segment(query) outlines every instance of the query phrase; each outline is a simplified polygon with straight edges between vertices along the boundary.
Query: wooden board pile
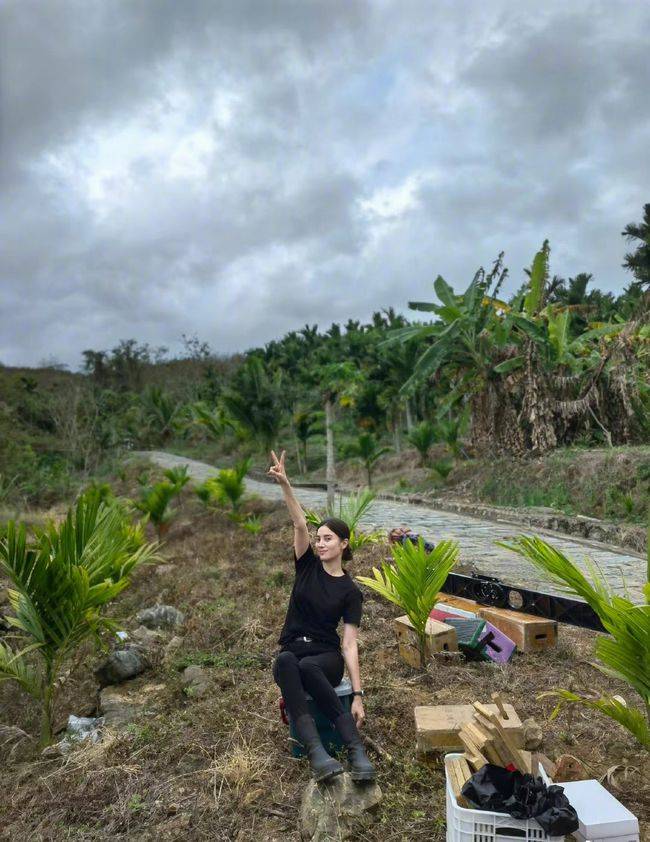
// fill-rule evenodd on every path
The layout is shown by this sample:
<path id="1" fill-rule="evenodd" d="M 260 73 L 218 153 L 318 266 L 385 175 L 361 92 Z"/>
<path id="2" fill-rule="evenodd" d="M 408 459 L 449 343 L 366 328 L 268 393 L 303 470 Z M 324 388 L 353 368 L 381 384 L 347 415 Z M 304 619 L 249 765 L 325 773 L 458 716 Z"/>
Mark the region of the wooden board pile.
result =
<path id="1" fill-rule="evenodd" d="M 524 773 L 537 774 L 537 764 L 531 753 L 517 747 L 511 733 L 504 727 L 501 720 L 507 720 L 508 714 L 500 694 L 494 693 L 492 697 L 498 708 L 501 715 L 501 719 L 490 708 L 478 701 L 473 702 L 474 713 L 472 721 L 464 723 L 457 734 L 465 749 L 464 755 L 448 761 L 450 783 L 459 806 L 468 806 L 461 793 L 463 785 L 474 773 L 488 763 L 500 766 L 512 770 L 516 769 Z"/>

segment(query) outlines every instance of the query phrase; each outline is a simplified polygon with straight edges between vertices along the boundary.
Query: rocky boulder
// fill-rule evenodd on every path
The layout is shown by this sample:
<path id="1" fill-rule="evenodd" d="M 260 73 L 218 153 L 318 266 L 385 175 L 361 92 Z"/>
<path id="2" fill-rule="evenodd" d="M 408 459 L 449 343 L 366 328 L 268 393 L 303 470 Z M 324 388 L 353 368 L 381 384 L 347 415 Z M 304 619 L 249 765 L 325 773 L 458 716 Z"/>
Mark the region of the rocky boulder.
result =
<path id="1" fill-rule="evenodd" d="M 150 712 L 155 705 L 157 699 L 165 689 L 165 684 L 154 685 L 150 684 L 137 687 L 121 686 L 107 686 L 100 693 L 100 708 L 104 718 L 104 724 L 108 727 L 119 729 L 138 719 L 145 714 Z"/>
<path id="2" fill-rule="evenodd" d="M 95 675 L 101 687 L 105 687 L 109 685 L 119 684 L 140 674 L 148 668 L 149 664 L 141 650 L 137 647 L 129 647 L 113 651 L 109 656 L 95 671 Z"/>
<path id="3" fill-rule="evenodd" d="M 372 811 L 381 803 L 382 795 L 380 787 L 376 782 L 362 784 L 353 782 L 349 774 L 344 773 L 325 783 L 317 783 L 311 779 L 303 795 L 300 813 L 300 830 L 302 839 L 312 842 L 331 842 L 359 837 L 356 833 L 360 823 L 367 827 L 367 822 L 372 821 Z"/>
<path id="4" fill-rule="evenodd" d="M 209 678 L 207 673 L 201 666 L 195 665 L 189 665 L 183 672 L 182 678 L 185 692 L 187 696 L 198 698 L 204 696 L 209 689 Z"/>
<path id="5" fill-rule="evenodd" d="M 524 749 L 533 751 L 541 747 L 543 740 L 543 732 L 541 726 L 532 718 L 527 718 L 522 724 L 523 729 Z"/>
<path id="6" fill-rule="evenodd" d="M 174 628 L 181 626 L 185 620 L 183 613 L 173 606 L 158 604 L 139 612 L 136 616 L 137 621 L 149 629 Z"/>

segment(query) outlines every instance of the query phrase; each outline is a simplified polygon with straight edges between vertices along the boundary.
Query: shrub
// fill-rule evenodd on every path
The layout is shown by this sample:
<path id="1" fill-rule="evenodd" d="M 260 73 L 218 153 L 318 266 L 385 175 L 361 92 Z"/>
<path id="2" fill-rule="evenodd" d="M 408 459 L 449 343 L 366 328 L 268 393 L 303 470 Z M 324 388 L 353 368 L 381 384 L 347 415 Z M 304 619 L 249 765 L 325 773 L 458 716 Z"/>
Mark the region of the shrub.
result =
<path id="1" fill-rule="evenodd" d="M 196 489 L 197 495 L 201 501 L 207 505 L 212 504 L 230 506 L 233 519 L 237 520 L 240 516 L 240 511 L 245 491 L 245 477 L 250 467 L 251 459 L 245 459 L 236 464 L 234 468 L 221 470 L 216 477 L 207 479 L 203 484 Z"/>
<path id="2" fill-rule="evenodd" d="M 425 420 L 419 424 L 408 434 L 407 438 L 410 444 L 420 453 L 421 465 L 425 466 L 428 462 L 430 448 L 435 444 L 438 439 L 438 434 L 435 425 L 429 421 Z"/>
<path id="3" fill-rule="evenodd" d="M 458 545 L 451 541 L 440 541 L 430 553 L 426 551 L 423 538 L 419 537 L 417 545 L 409 541 L 392 544 L 390 548 L 394 563 L 384 562 L 379 569 L 373 568 L 373 577 L 357 576 L 357 580 L 374 590 L 395 604 L 407 614 L 417 634 L 422 666 L 425 666 L 425 630 L 427 621 L 443 585 L 458 556 Z"/>
<path id="4" fill-rule="evenodd" d="M 159 541 L 166 532 L 175 513 L 170 504 L 172 500 L 180 494 L 183 487 L 189 480 L 186 467 L 181 468 L 171 468 L 164 473 L 165 479 L 150 486 L 143 485 L 139 499 L 132 501 L 136 509 L 144 514 L 155 526 Z"/>
<path id="5" fill-rule="evenodd" d="M 116 597 L 129 583 L 129 576 L 137 565 L 155 558 L 155 545 L 145 544 L 141 529 L 130 524 L 122 505 L 101 503 L 99 493 L 90 493 L 81 497 L 61 524 L 51 523 L 44 529 L 34 528 L 34 537 L 28 541 L 25 524 L 8 521 L 5 535 L 0 542 L 0 572 L 11 580 L 12 588 L 7 592 L 14 615 L 7 618 L 10 625 L 17 630 L 22 649 L 15 651 L 10 644 L 0 642 L 0 681 L 14 680 L 27 692 L 40 702 L 42 709 L 40 740 L 43 745 L 51 742 L 55 686 L 64 661 L 88 638 L 97 638 L 101 629 L 117 630 L 118 626 L 101 615 L 102 608 Z M 40 667 L 34 667 L 32 655 L 38 656 Z"/>
<path id="6" fill-rule="evenodd" d="M 358 528 L 359 521 L 368 513 L 373 502 L 376 497 L 375 493 L 369 489 L 364 489 L 356 494 L 352 494 L 345 498 L 341 495 L 337 504 L 331 508 L 327 507 L 323 515 L 309 509 L 305 513 L 307 522 L 316 527 L 325 519 L 329 517 L 335 517 L 344 521 L 350 530 L 350 537 L 349 546 L 353 552 L 360 547 L 370 543 L 375 543 L 383 539 L 383 532 L 362 533 Z"/>

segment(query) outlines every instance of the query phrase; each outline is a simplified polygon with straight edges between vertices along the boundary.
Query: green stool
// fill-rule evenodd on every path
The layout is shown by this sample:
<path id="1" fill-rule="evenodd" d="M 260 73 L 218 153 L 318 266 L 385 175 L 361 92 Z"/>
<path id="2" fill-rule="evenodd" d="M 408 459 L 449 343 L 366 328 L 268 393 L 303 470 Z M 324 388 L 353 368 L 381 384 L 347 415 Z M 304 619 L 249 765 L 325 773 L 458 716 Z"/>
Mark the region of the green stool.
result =
<path id="1" fill-rule="evenodd" d="M 306 694 L 309 712 L 313 717 L 324 748 L 330 755 L 334 755 L 343 748 L 344 744 L 334 726 L 322 713 L 310 695 Z M 334 689 L 341 702 L 344 712 L 349 712 L 351 708 L 352 696 L 352 685 L 348 678 L 344 678 L 342 682 Z M 292 740 L 292 753 L 294 757 L 301 757 L 306 755 L 302 745 L 298 739 L 294 726 L 287 712 L 286 718 L 288 723 Z"/>

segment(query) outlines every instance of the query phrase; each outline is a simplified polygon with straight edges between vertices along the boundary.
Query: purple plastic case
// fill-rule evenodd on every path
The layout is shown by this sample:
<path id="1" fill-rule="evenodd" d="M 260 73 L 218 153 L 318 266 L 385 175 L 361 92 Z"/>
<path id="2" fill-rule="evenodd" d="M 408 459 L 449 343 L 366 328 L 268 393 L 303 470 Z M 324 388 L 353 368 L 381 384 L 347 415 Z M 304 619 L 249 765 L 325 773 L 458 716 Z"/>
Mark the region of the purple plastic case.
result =
<path id="1" fill-rule="evenodd" d="M 482 654 L 497 663 L 505 663 L 510 660 L 516 648 L 516 644 L 502 632 L 490 623 L 486 622 L 485 629 L 480 641 L 482 649 Z"/>

